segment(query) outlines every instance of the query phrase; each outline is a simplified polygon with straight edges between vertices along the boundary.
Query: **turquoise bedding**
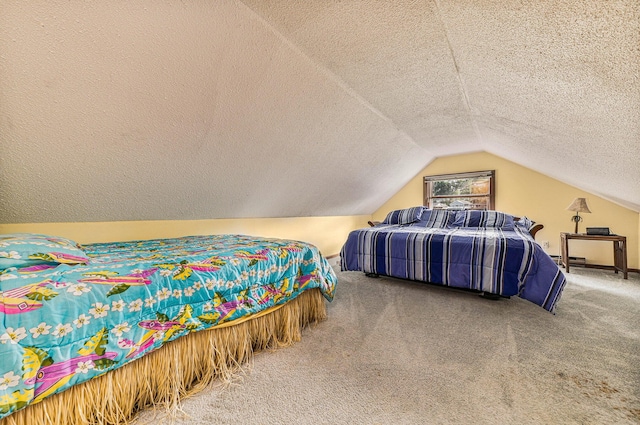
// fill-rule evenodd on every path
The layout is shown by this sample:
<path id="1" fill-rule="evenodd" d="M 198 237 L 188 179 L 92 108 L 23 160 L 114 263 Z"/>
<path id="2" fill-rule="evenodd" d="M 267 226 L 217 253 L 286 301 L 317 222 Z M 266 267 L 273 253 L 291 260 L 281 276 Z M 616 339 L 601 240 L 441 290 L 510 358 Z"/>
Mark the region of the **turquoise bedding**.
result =
<path id="1" fill-rule="evenodd" d="M 86 265 L 44 263 L 20 269 L 3 269 L 0 279 L 0 419 L 26 406 L 134 360 L 187 333 L 202 330 L 259 312 L 292 299 L 306 289 L 319 288 L 327 300 L 332 300 L 336 284 L 336 276 L 328 263 L 314 246 L 302 242 L 237 235 L 214 235 L 143 241 L 93 244 L 81 247 L 90 260 Z"/>

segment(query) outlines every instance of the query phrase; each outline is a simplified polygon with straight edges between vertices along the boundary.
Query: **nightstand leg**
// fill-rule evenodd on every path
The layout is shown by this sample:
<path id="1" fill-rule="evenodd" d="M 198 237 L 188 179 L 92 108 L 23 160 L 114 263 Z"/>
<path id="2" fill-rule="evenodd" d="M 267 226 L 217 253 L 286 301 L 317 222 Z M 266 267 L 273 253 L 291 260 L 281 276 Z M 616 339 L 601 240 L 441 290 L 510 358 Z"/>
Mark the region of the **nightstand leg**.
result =
<path id="1" fill-rule="evenodd" d="M 613 241 L 614 267 L 614 273 L 618 275 L 618 270 L 622 270 L 621 263 L 621 249 L 620 242 L 618 241 Z"/>
<path id="2" fill-rule="evenodd" d="M 623 276 L 624 279 L 628 279 L 627 258 L 626 238 L 625 240 L 621 241 L 620 240 L 621 250 L 621 264 L 622 268 Z"/>
<path id="3" fill-rule="evenodd" d="M 566 272 L 569 273 L 570 269 L 569 262 L 568 242 L 568 238 L 566 238 L 563 234 L 561 237 L 561 252 L 562 262 L 565 267 Z"/>

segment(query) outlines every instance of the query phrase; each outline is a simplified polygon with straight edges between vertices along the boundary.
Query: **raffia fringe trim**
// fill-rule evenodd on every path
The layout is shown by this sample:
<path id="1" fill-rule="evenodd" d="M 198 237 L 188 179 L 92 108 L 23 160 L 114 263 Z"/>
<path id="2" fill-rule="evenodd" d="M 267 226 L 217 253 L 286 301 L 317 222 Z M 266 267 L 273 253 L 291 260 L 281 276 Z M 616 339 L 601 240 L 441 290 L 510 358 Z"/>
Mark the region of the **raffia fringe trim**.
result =
<path id="1" fill-rule="evenodd" d="M 131 423 L 137 412 L 150 407 L 166 409 L 170 412 L 179 409 L 180 399 L 203 389 L 213 381 L 229 378 L 251 359 L 254 352 L 288 346 L 301 339 L 301 330 L 308 325 L 326 319 L 326 308 L 322 294 L 317 288 L 302 292 L 298 297 L 272 312 L 232 326 L 225 326 L 189 334 L 165 345 L 159 349 L 122 367 L 45 399 L 41 402 L 27 407 L 1 420 L 0 425 L 110 425 Z"/>

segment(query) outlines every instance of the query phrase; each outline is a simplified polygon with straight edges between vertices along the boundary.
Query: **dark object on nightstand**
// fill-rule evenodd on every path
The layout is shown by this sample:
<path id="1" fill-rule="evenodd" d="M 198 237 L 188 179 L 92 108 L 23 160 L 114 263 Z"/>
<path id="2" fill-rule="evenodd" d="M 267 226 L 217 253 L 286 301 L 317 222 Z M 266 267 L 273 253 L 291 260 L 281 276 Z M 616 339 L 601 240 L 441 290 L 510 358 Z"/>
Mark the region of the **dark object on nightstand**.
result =
<path id="1" fill-rule="evenodd" d="M 586 230 L 586 234 L 589 235 L 601 235 L 605 236 L 612 235 L 609 228 L 607 227 L 587 227 Z"/>

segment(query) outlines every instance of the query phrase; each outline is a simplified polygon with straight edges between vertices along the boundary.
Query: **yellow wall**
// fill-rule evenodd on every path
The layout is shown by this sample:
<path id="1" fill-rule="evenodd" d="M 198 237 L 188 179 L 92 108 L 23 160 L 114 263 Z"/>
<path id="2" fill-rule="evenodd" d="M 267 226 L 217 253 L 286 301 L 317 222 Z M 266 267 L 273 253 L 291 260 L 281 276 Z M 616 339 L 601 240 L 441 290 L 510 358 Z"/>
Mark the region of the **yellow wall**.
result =
<path id="1" fill-rule="evenodd" d="M 325 217 L 159 221 L 0 224 L 0 233 L 28 232 L 52 234 L 67 237 L 81 243 L 102 242 L 173 237 L 201 234 L 235 233 L 302 240 L 316 245 L 325 256 L 337 255 L 350 230 L 366 227 L 368 219 L 383 220 L 389 210 L 421 205 L 423 197 L 422 177 L 426 175 L 494 169 L 496 173 L 496 209 L 520 216 L 525 216 L 545 225 L 544 229 L 537 234 L 536 238 L 539 242 L 550 241 L 549 254 L 559 254 L 559 232 L 573 231 L 572 213 L 565 208 L 577 197 L 586 197 L 592 214 L 583 214 L 584 219 L 580 224 L 580 230 L 593 226 L 610 227 L 613 232 L 627 237 L 629 268 L 640 268 L 640 214 L 496 156 L 485 152 L 438 158 L 432 162 L 403 188 L 372 215 Z M 589 263 L 612 265 L 612 245 L 607 242 L 571 241 L 570 255 L 586 257 Z"/>
<path id="2" fill-rule="evenodd" d="M 338 254 L 350 231 L 357 228 L 366 227 L 370 216 L 338 216 L 333 217 L 270 218 L 260 219 L 228 219 L 206 220 L 162 221 L 82 222 L 78 223 L 46 223 L 0 224 L 0 234 L 23 232 L 51 234 L 66 237 L 81 243 L 103 242 L 175 237 L 191 235 L 232 233 L 300 240 L 315 244 L 326 257 Z"/>
<path id="3" fill-rule="evenodd" d="M 550 247 L 546 252 L 557 255 L 559 251 L 559 232 L 574 232 L 574 223 L 570 220 L 574 213 L 565 209 L 577 197 L 585 197 L 592 214 L 582 214 L 583 220 L 580 224 L 579 231 L 584 232 L 586 227 L 610 227 L 612 232 L 627 237 L 628 261 L 629 267 L 638 268 L 640 264 L 640 218 L 638 213 L 514 163 L 485 152 L 437 158 L 372 215 L 374 220 L 383 220 L 389 210 L 422 205 L 423 195 L 423 176 L 427 175 L 496 169 L 496 209 L 518 216 L 525 216 L 546 226 L 536 236 L 537 242 L 550 241 Z M 609 265 L 613 263 L 613 251 L 612 242 L 570 241 L 570 255 L 586 257 L 587 263 Z"/>

